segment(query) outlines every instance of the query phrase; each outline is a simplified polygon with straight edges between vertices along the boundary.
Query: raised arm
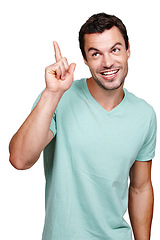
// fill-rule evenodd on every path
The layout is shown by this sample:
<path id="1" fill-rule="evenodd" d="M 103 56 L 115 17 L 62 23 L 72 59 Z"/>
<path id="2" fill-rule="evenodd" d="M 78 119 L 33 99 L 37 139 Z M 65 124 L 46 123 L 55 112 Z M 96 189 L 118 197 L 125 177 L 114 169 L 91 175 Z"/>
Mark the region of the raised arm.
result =
<path id="1" fill-rule="evenodd" d="M 129 198 L 129 212 L 131 223 L 133 230 L 135 240 L 150 240 L 151 227 L 153 212 L 153 191 L 151 179 L 151 169 L 152 161 L 141 162 L 136 160 L 130 171 L 130 177 Z"/>
<path id="2" fill-rule="evenodd" d="M 75 68 L 75 62 L 69 65 L 66 58 L 62 58 L 61 52 L 57 42 L 53 42 L 55 53 L 55 57 L 56 61 L 53 65 L 46 67 L 45 72 L 45 77 L 46 87 L 42 94 L 40 99 L 37 105 L 13 137 L 10 142 L 9 148 L 10 154 L 10 162 L 15 168 L 23 170 L 32 167 L 38 159 L 42 151 L 45 147 L 52 139 L 54 136 L 50 129 L 50 125 L 57 106 L 61 98 L 65 91 L 69 89 L 72 84 L 73 80 L 73 76 Z"/>

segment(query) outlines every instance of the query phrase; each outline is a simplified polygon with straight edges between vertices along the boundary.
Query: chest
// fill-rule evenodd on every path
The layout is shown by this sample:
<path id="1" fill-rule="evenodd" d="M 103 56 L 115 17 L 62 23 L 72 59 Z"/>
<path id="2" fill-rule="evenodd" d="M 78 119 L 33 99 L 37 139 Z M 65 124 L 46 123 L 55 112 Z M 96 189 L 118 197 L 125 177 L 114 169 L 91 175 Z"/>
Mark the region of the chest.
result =
<path id="1" fill-rule="evenodd" d="M 143 138 L 142 130 L 143 124 L 139 124 L 139 119 L 128 116 L 128 113 L 109 114 L 103 115 L 97 110 L 86 104 L 82 103 L 77 106 L 72 105 L 70 108 L 64 109 L 57 114 L 57 134 L 60 140 L 66 147 L 70 149 L 71 157 L 78 168 L 86 172 L 104 177 L 115 178 L 118 182 L 122 177 L 128 178 L 130 168 L 134 162 L 142 144 Z"/>

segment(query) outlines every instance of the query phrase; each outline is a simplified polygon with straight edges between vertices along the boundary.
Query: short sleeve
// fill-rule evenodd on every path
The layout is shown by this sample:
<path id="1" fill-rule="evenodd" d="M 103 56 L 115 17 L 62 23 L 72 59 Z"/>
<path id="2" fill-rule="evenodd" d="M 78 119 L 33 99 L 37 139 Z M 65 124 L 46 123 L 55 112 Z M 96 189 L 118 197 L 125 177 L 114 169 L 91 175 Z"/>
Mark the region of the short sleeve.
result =
<path id="1" fill-rule="evenodd" d="M 56 112 L 55 112 L 52 119 L 50 126 L 50 129 L 53 133 L 55 137 L 56 134 Z M 34 108 L 35 108 L 39 101 L 41 97 L 42 93 L 40 94 L 39 95 L 33 105 L 31 110 L 32 112 Z"/>
<path id="2" fill-rule="evenodd" d="M 152 159 L 155 155 L 156 139 L 157 127 L 157 123 L 155 111 L 154 111 L 152 107 L 152 113 L 150 119 L 148 130 L 148 134 L 147 132 L 146 136 L 145 140 L 137 156 L 136 160 L 139 161 L 148 161 Z M 147 129 L 145 130 L 147 131 Z"/>

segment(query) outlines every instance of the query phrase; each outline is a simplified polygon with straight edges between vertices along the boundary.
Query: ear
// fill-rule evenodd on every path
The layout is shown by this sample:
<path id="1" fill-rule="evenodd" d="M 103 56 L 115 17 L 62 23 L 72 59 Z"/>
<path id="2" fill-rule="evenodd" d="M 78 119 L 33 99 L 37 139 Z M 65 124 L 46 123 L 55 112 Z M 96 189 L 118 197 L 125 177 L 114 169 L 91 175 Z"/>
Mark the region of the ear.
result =
<path id="1" fill-rule="evenodd" d="M 130 43 L 128 41 L 128 48 L 127 53 L 129 59 L 131 52 L 130 47 Z"/>

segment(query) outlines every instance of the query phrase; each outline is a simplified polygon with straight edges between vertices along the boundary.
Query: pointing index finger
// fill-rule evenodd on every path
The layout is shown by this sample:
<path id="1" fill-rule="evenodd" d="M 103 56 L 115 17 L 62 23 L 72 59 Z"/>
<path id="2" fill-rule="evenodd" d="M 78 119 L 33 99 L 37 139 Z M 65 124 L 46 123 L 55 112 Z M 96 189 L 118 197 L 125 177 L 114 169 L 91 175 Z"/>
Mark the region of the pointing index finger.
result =
<path id="1" fill-rule="evenodd" d="M 55 40 L 53 43 L 54 47 L 55 55 L 56 62 L 59 61 L 62 57 L 60 48 L 57 42 Z"/>

